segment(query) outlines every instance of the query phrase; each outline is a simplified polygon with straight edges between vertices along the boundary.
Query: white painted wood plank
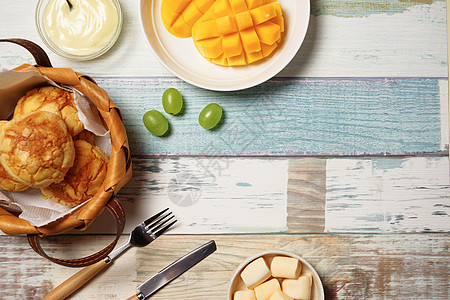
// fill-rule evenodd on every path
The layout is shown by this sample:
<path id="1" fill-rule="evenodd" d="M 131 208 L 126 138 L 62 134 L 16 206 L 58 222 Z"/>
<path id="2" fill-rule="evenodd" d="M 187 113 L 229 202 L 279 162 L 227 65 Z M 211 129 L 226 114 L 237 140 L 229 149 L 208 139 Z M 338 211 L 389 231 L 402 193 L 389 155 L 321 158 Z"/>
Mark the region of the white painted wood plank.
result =
<path id="1" fill-rule="evenodd" d="M 332 15 L 311 16 L 310 25 L 305 41 L 295 59 L 278 75 L 285 76 L 313 76 L 350 77 L 419 76 L 423 77 L 448 76 L 447 64 L 446 1 L 438 1 L 428 5 L 416 5 L 398 13 L 390 10 L 390 1 L 381 1 L 387 12 L 363 16 L 360 11 L 351 10 L 353 3 L 349 2 L 342 3 L 336 2 L 339 11 L 346 7 L 354 17 L 339 17 Z M 356 5 L 362 1 L 354 1 Z"/>
<path id="2" fill-rule="evenodd" d="M 325 232 L 393 232 L 450 231 L 449 157 L 417 157 L 401 159 L 382 158 L 366 159 L 328 159 L 326 168 L 327 172 L 326 195 Z"/>
<path id="3" fill-rule="evenodd" d="M 178 219 L 178 223 L 171 233 L 249 233 L 282 232 L 287 230 L 287 203 L 288 159 L 280 159 L 200 158 L 185 158 L 167 159 L 133 159 L 133 179 L 120 192 L 118 197 L 124 205 L 126 211 L 127 221 L 125 232 L 130 232 L 139 222 L 169 206 Z M 89 232 L 111 232 L 110 219 L 109 214 L 104 214 L 89 228 Z"/>
<path id="4" fill-rule="evenodd" d="M 305 41 L 296 57 L 279 76 L 298 77 L 326 76 L 353 77 L 372 76 L 389 77 L 404 76 L 447 77 L 446 24 L 445 1 L 438 1 L 431 4 L 414 5 L 402 11 L 392 10 L 386 5 L 386 11 L 362 17 L 356 12 L 354 17 L 339 17 L 328 14 L 312 16 L 308 33 Z M 79 72 L 94 76 L 173 76 L 157 60 L 146 42 L 139 23 L 139 0 L 121 0 L 124 17 L 123 30 L 116 45 L 105 55 L 92 61 L 84 62 L 77 62 L 59 57 L 45 47 L 55 67 L 71 67 Z M 35 6 L 26 0 L 0 1 L 0 37 L 20 37 L 32 40 L 43 46 L 35 28 L 34 19 Z M 2 67 L 11 68 L 25 62 L 32 63 L 32 58 L 25 51 L 17 50 L 17 46 L 0 46 L 0 62 Z"/>

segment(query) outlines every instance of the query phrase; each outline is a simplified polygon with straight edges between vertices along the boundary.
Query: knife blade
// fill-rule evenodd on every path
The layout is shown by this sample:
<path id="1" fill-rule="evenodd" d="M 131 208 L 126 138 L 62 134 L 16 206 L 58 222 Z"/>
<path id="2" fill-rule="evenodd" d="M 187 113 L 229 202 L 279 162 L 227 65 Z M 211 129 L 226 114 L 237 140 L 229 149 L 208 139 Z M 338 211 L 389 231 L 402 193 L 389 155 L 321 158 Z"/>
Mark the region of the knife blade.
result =
<path id="1" fill-rule="evenodd" d="M 128 300 L 137 299 L 141 300 L 145 299 L 150 296 L 170 282 L 188 270 L 215 251 L 217 248 L 214 240 L 211 241 L 190 252 L 166 267 L 154 275 L 141 285 L 138 287 L 139 293 L 128 298 Z"/>

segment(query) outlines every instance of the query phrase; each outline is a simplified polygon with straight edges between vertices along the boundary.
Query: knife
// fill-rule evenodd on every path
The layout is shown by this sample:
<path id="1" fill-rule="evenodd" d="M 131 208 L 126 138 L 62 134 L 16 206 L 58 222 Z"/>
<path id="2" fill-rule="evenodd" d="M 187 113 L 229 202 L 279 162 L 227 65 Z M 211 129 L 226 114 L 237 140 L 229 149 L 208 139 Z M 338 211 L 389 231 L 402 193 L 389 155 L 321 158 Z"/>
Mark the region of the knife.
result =
<path id="1" fill-rule="evenodd" d="M 153 294 L 179 276 L 188 270 L 199 262 L 208 256 L 216 250 L 216 245 L 214 239 L 187 254 L 166 267 L 157 273 L 137 288 L 140 292 L 128 298 L 127 300 L 141 300 L 145 299 Z"/>

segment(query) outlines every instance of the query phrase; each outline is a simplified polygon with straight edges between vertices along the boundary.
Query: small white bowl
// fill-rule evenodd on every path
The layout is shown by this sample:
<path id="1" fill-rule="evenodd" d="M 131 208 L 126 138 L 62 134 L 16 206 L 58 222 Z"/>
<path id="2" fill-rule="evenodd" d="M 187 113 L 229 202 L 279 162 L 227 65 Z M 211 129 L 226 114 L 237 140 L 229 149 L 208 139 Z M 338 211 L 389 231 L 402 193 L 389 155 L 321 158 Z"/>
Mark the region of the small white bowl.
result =
<path id="1" fill-rule="evenodd" d="M 313 279 L 311 294 L 311 300 L 324 300 L 325 298 L 323 286 L 320 277 L 316 271 L 306 260 L 299 256 L 295 254 L 286 251 L 280 250 L 272 250 L 259 253 L 253 256 L 248 258 L 242 263 L 238 267 L 233 275 L 229 285 L 227 299 L 229 300 L 233 300 L 234 292 L 247 289 L 240 275 L 244 268 L 251 262 L 263 256 L 269 266 L 270 266 L 272 259 L 276 256 L 283 256 L 292 257 L 297 259 L 301 261 L 302 265 L 302 274 L 311 274 Z"/>
<path id="2" fill-rule="evenodd" d="M 50 0 L 38 0 L 35 13 L 35 21 L 38 33 L 41 39 L 46 46 L 53 52 L 63 57 L 74 60 L 80 61 L 84 61 L 91 60 L 100 56 L 106 53 L 116 42 L 121 32 L 123 20 L 122 12 L 119 0 L 111 0 L 116 9 L 118 21 L 118 23 L 114 31 L 114 34 L 107 44 L 99 50 L 92 53 L 79 55 L 67 52 L 62 49 L 55 44 L 51 39 L 45 29 L 44 18 L 45 9 Z"/>

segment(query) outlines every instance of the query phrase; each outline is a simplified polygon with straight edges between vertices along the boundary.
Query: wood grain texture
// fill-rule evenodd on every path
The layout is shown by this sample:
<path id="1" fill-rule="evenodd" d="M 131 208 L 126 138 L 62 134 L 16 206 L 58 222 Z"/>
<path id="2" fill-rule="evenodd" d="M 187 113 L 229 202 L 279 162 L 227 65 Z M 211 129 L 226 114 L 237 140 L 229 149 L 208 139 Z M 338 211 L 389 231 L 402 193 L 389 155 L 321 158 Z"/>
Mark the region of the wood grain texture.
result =
<path id="1" fill-rule="evenodd" d="M 358 77 L 365 76 L 388 77 L 404 76 L 447 77 L 446 26 L 445 1 L 438 1 L 424 5 L 417 1 L 364 1 L 354 0 L 352 1 L 315 1 L 311 3 L 313 16 L 310 21 L 307 35 L 301 49 L 291 63 L 281 72 L 279 76 L 298 77 L 325 76 Z M 76 62 L 59 57 L 44 46 L 37 33 L 34 22 L 34 14 L 35 6 L 30 4 L 28 0 L 17 0 L 10 3 L 4 1 L 0 2 L 0 34 L 4 37 L 22 37 L 36 42 L 46 49 L 54 66 L 75 68 L 79 72 L 93 76 L 174 76 L 160 64 L 145 41 L 139 22 L 139 5 L 133 0 L 120 0 L 124 17 L 124 24 L 118 41 L 108 53 L 96 60 L 85 62 Z M 33 63 L 31 55 L 13 46 L 2 46 L 0 52 L 0 62 L 4 68 L 12 68 L 25 62 Z"/>
<path id="2" fill-rule="evenodd" d="M 436 153 L 446 149 L 441 149 L 441 101 L 448 101 L 448 97 L 440 91 L 440 80 L 424 78 L 320 79 L 296 79 L 280 78 L 271 80 L 254 88 L 236 92 L 214 92 L 192 87 L 180 80 L 172 78 L 95 78 L 122 110 L 133 156 L 152 155 L 289 155 L 351 155 Z M 185 112 L 178 116 L 167 115 L 171 131 L 163 138 L 151 135 L 142 124 L 142 115 L 149 110 L 154 109 L 164 112 L 161 102 L 163 91 L 170 87 L 177 88 L 184 97 Z M 222 105 L 224 116 L 217 130 L 204 130 L 197 121 L 200 111 L 212 101 Z"/>
<path id="3" fill-rule="evenodd" d="M 449 97 L 448 99 L 449 89 L 448 81 L 442 80 L 439 81 L 440 90 L 440 94 L 441 104 L 440 103 L 441 111 L 441 117 L 440 115 L 441 123 L 441 149 L 446 149 L 447 152 L 449 148 L 449 135 L 450 131 L 449 122 Z"/>
<path id="4" fill-rule="evenodd" d="M 118 196 L 126 211 L 127 221 L 125 232 L 129 232 L 139 223 L 168 206 L 179 220 L 170 233 L 251 233 L 282 232 L 287 230 L 287 209 L 288 159 L 259 159 L 214 157 L 206 158 L 197 158 L 181 157 L 179 158 L 133 158 L 133 178 L 120 192 Z M 110 223 L 111 219 L 107 214 L 103 214 L 93 225 L 89 232 L 103 233 L 111 231 Z"/>
<path id="5" fill-rule="evenodd" d="M 441 231 L 448 232 L 450 228 L 449 157 L 423 158 L 417 157 L 415 158 L 395 159 L 385 158 L 363 159 L 331 159 L 327 161 L 327 178 L 325 231 L 332 232 L 414 232 Z"/>
<path id="6" fill-rule="evenodd" d="M 399 0 L 388 1 L 382 0 L 346 1 L 335 0 L 311 0 L 311 14 L 316 16 L 323 15 L 329 15 L 352 18 L 357 16 L 362 17 L 366 17 L 375 14 L 391 14 L 402 13 L 416 6 L 423 7 L 427 7 L 426 4 L 431 4 L 434 2 L 446 2 L 443 0 L 409 0 L 405 1 Z"/>
<path id="7" fill-rule="evenodd" d="M 123 255 L 109 268 L 69 299 L 125 299 L 136 292 L 136 287 L 162 268 L 191 250 L 212 239 L 216 241 L 218 248 L 216 252 L 155 294 L 151 299 L 225 299 L 229 281 L 236 267 L 246 258 L 259 252 L 271 249 L 281 249 L 295 253 L 308 260 L 318 272 L 323 282 L 328 299 L 449 299 L 449 269 L 449 234 L 411 234 L 377 235 L 358 234 L 348 235 L 306 235 L 284 234 L 286 235 L 213 235 L 197 236 L 187 235 L 163 236 L 145 248 L 131 250 Z M 77 271 L 52 264 L 39 257 L 25 246 L 25 237 L 0 237 L 0 274 L 2 278 L 0 285 L 2 299 L 40 299 L 55 286 Z M 86 254 L 91 248 L 108 242 L 108 236 L 88 237 L 61 236 L 52 241 L 50 248 L 58 248 L 60 252 L 69 249 Z"/>
<path id="8" fill-rule="evenodd" d="M 448 157 L 372 158 L 276 158 L 268 159 L 223 157 L 219 158 L 133 158 L 134 178 L 120 192 L 118 196 L 125 208 L 127 217 L 125 232 L 129 232 L 144 219 L 169 206 L 181 223 L 169 233 L 274 233 L 284 232 L 295 233 L 354 232 L 409 232 L 450 231 L 449 218 L 450 211 L 449 166 Z M 87 232 L 92 233 L 112 233 L 110 216 L 106 213 L 97 219 Z M 184 199 L 186 206 L 178 200 Z M 174 179 L 179 179 L 176 186 Z"/>
<path id="9" fill-rule="evenodd" d="M 290 159 L 289 164 L 288 202 L 288 231 L 292 233 L 319 233 L 324 232 L 325 218 L 326 192 L 326 159 Z"/>

